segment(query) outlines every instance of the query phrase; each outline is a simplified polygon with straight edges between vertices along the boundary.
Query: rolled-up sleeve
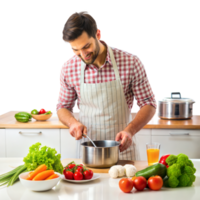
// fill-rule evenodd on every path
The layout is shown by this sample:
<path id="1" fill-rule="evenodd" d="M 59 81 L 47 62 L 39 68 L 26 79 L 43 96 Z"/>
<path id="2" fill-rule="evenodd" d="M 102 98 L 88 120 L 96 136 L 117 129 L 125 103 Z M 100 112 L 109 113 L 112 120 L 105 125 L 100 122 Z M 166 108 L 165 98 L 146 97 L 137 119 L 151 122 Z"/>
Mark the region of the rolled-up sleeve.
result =
<path id="1" fill-rule="evenodd" d="M 58 101 L 56 108 L 57 111 L 62 108 L 65 108 L 73 112 L 73 108 L 75 104 L 75 102 L 77 98 L 77 94 L 74 88 L 70 86 L 71 85 L 67 82 L 66 77 L 65 67 L 63 65 L 60 75 L 60 89 Z"/>
<path id="2" fill-rule="evenodd" d="M 154 93 L 153 92 L 146 74 L 146 72 L 143 65 L 137 56 L 136 58 L 135 56 L 134 69 L 133 67 L 132 80 L 132 90 L 136 100 L 137 100 L 137 105 L 141 108 L 146 105 L 150 105 L 156 108 L 157 106 Z"/>

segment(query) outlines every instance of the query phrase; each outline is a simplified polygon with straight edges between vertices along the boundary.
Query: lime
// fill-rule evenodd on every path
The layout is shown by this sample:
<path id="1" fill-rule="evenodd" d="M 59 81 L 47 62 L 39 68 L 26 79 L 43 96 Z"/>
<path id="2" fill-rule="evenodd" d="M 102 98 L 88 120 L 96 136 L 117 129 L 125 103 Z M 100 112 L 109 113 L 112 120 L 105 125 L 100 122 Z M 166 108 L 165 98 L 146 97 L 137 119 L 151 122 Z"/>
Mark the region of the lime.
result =
<path id="1" fill-rule="evenodd" d="M 31 114 L 36 115 L 38 114 L 38 111 L 35 109 L 31 111 Z"/>

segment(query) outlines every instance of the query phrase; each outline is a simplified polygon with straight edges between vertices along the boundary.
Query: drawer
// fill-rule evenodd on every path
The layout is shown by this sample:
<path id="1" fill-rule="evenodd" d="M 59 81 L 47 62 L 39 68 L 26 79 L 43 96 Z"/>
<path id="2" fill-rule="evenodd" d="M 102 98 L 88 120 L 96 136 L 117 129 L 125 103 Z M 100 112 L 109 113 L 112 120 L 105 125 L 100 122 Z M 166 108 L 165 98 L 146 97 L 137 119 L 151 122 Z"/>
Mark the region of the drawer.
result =
<path id="1" fill-rule="evenodd" d="M 5 134 L 6 136 L 5 132 L 5 129 L 0 129 L 0 157 L 6 157 L 6 139 Z"/>
<path id="2" fill-rule="evenodd" d="M 170 130 L 160 130 L 162 131 L 156 130 L 152 130 L 152 142 L 157 142 L 161 144 L 160 152 L 160 156 L 166 154 L 171 154 L 178 155 L 179 153 L 183 153 L 187 155 L 190 158 L 199 159 L 200 157 L 200 134 L 198 130 L 172 130 L 168 129 Z"/>
<path id="3" fill-rule="evenodd" d="M 9 157 L 24 157 L 28 154 L 29 150 L 29 147 L 37 142 L 41 142 L 41 146 L 47 146 L 56 149 L 57 153 L 60 153 L 60 129 L 6 129 L 6 156 Z"/>
<path id="4" fill-rule="evenodd" d="M 153 135 L 164 136 L 182 136 L 191 135 L 200 136 L 200 130 L 191 130 L 187 129 L 189 130 L 185 129 L 152 129 L 152 137 Z"/>

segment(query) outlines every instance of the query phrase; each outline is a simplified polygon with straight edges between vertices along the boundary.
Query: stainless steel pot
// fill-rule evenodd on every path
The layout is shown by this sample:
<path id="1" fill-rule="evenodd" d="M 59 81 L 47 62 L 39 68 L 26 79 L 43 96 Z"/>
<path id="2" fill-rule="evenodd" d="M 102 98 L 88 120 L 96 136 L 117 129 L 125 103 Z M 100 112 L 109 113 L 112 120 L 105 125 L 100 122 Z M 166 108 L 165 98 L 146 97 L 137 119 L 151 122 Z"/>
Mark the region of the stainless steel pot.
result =
<path id="1" fill-rule="evenodd" d="M 82 152 L 82 156 L 81 156 L 83 164 L 89 167 L 96 168 L 105 168 L 110 167 L 118 162 L 119 158 L 119 147 L 120 143 L 112 140 L 100 140 L 98 141 L 93 141 L 97 147 L 94 147 L 90 141 L 81 143 Z"/>
<path id="2" fill-rule="evenodd" d="M 158 110 L 158 116 L 163 119 L 188 119 L 192 117 L 193 109 L 193 103 L 195 103 L 196 102 L 191 99 L 187 98 L 181 98 L 181 94 L 178 92 L 175 92 L 171 93 L 171 98 L 166 98 L 160 101 L 159 100 Z M 173 96 L 175 95 L 178 95 L 178 97 Z"/>

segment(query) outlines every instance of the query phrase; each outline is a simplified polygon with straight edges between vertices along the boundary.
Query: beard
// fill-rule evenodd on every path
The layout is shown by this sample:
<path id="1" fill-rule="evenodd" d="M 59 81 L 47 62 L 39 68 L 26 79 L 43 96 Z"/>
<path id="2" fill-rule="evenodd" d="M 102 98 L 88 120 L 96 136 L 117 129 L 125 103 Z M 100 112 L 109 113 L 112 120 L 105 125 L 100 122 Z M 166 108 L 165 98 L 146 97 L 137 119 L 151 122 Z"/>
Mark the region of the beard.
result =
<path id="1" fill-rule="evenodd" d="M 95 44 L 96 48 L 95 48 L 94 52 L 89 53 L 89 54 L 87 55 L 92 54 L 90 60 L 87 61 L 82 58 L 81 55 L 79 56 L 84 63 L 88 65 L 93 64 L 96 59 L 98 56 L 100 49 L 100 47 L 97 39 L 95 39 Z"/>

